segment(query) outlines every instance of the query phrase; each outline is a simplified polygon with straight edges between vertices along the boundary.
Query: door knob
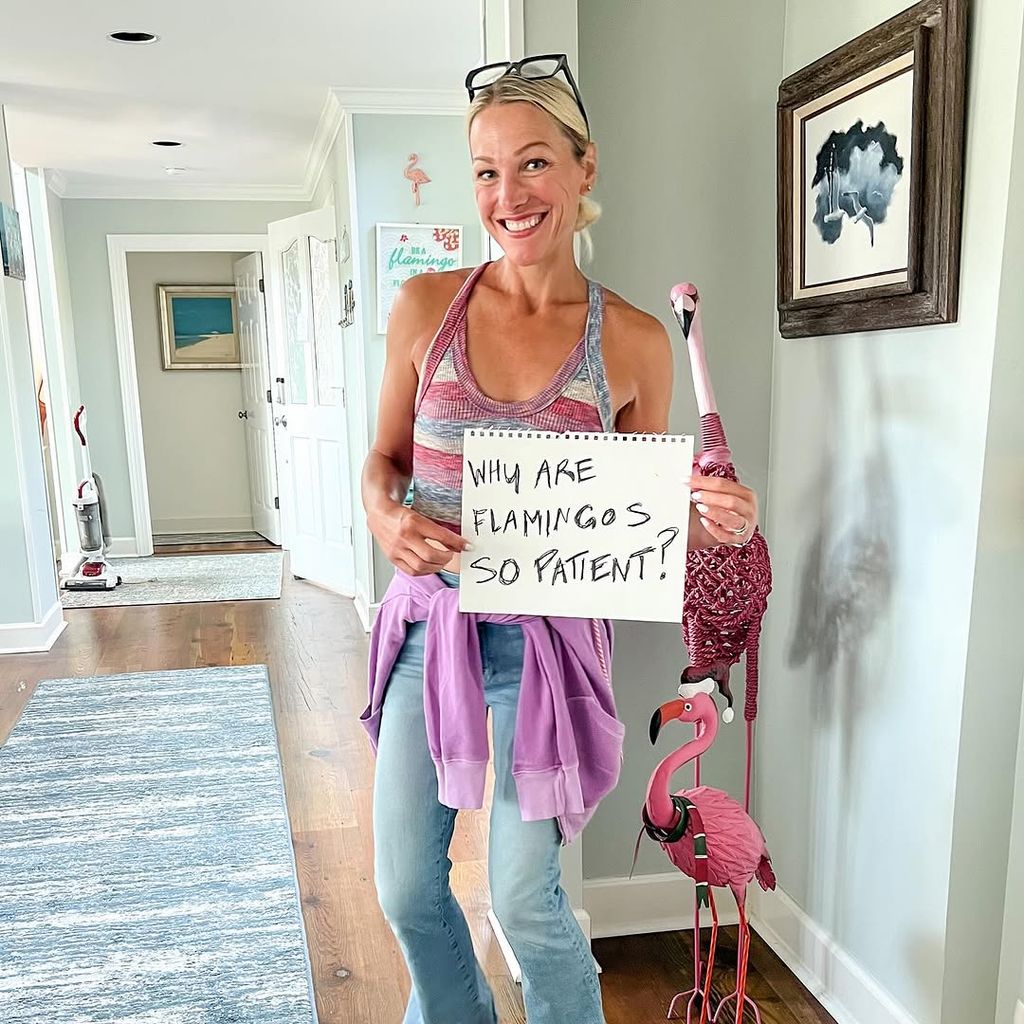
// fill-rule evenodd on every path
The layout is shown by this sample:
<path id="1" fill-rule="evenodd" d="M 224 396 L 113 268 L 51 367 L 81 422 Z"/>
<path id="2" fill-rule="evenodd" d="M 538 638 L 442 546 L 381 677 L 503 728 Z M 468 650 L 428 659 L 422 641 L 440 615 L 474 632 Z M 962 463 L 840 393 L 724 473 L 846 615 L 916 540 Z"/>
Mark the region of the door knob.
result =
<path id="1" fill-rule="evenodd" d="M 285 415 L 280 415 L 282 416 L 274 417 L 274 424 L 283 428 L 287 428 L 287 420 Z"/>
<path id="2" fill-rule="evenodd" d="M 238 412 L 238 418 L 244 420 L 248 418 L 248 414 L 247 410 L 243 410 Z"/>

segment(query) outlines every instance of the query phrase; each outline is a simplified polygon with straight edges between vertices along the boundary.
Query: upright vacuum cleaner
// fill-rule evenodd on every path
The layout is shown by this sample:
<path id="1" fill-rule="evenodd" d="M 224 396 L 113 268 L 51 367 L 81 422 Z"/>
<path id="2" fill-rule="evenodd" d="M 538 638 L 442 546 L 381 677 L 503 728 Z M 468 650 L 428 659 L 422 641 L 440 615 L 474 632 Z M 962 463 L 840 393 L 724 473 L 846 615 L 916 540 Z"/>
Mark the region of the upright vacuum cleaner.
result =
<path id="1" fill-rule="evenodd" d="M 75 572 L 64 580 L 63 587 L 69 590 L 112 590 L 123 581 L 113 570 L 105 557 L 106 545 L 110 540 L 103 527 L 103 504 L 100 480 L 92 471 L 85 431 L 86 425 L 86 410 L 83 404 L 78 409 L 73 418 L 74 429 L 81 443 L 83 477 L 78 485 L 72 502 L 76 512 L 80 546 L 83 558 Z"/>

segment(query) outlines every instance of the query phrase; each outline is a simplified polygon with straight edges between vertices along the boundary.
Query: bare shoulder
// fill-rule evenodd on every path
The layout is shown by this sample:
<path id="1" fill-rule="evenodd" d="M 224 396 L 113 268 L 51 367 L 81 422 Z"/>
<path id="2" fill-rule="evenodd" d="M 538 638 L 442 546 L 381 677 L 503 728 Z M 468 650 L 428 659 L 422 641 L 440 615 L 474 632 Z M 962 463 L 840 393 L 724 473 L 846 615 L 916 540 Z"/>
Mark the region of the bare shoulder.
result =
<path id="1" fill-rule="evenodd" d="M 617 349 L 623 348 L 635 355 L 642 354 L 648 355 L 671 347 L 667 331 L 659 319 L 628 302 L 616 293 L 605 289 L 605 330 L 606 352 L 609 347 Z"/>
<path id="2" fill-rule="evenodd" d="M 393 336 L 397 345 L 406 352 L 415 364 L 419 366 L 450 305 L 474 268 L 462 268 L 457 270 L 416 275 L 404 282 L 395 297 L 389 321 L 389 339 Z"/>

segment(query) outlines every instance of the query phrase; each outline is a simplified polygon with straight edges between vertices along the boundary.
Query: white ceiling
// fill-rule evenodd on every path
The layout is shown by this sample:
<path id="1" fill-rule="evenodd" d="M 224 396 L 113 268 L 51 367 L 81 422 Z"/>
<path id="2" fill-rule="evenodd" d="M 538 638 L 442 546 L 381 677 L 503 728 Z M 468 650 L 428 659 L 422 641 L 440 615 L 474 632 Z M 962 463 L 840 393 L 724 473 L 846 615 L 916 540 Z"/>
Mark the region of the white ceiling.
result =
<path id="1" fill-rule="evenodd" d="M 310 187 L 310 170 L 316 163 L 314 141 L 330 90 L 414 90 L 417 95 L 450 95 L 460 90 L 466 70 L 478 62 L 481 50 L 481 0 L 247 0 L 242 4 L 217 0 L 181 0 L 141 3 L 136 0 L 18 0 L 0 30 L 0 102 L 5 106 L 12 159 L 23 166 L 53 168 L 68 195 L 218 194 L 297 198 Z M 151 45 L 117 45 L 106 38 L 114 31 L 146 31 L 162 37 Z M 151 146 L 152 139 L 179 139 L 186 145 L 171 149 Z M 164 166 L 187 167 L 187 173 L 169 178 Z"/>

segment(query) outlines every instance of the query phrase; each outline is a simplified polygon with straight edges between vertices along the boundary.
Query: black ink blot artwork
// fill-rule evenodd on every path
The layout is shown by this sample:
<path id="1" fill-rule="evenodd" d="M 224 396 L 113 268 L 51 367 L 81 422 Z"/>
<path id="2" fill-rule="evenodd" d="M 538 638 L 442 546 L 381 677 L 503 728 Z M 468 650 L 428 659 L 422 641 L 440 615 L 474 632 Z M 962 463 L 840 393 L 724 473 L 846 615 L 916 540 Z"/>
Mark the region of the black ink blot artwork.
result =
<path id="1" fill-rule="evenodd" d="M 869 233 L 871 245 L 875 246 L 875 227 L 885 221 L 894 189 L 902 177 L 904 161 L 897 151 L 897 137 L 886 130 L 884 121 L 866 129 L 860 119 L 846 132 L 832 132 L 817 154 L 815 175 L 810 185 L 818 187 L 813 220 L 824 243 L 833 244 L 839 239 L 847 217 L 853 224 L 862 224 Z"/>

